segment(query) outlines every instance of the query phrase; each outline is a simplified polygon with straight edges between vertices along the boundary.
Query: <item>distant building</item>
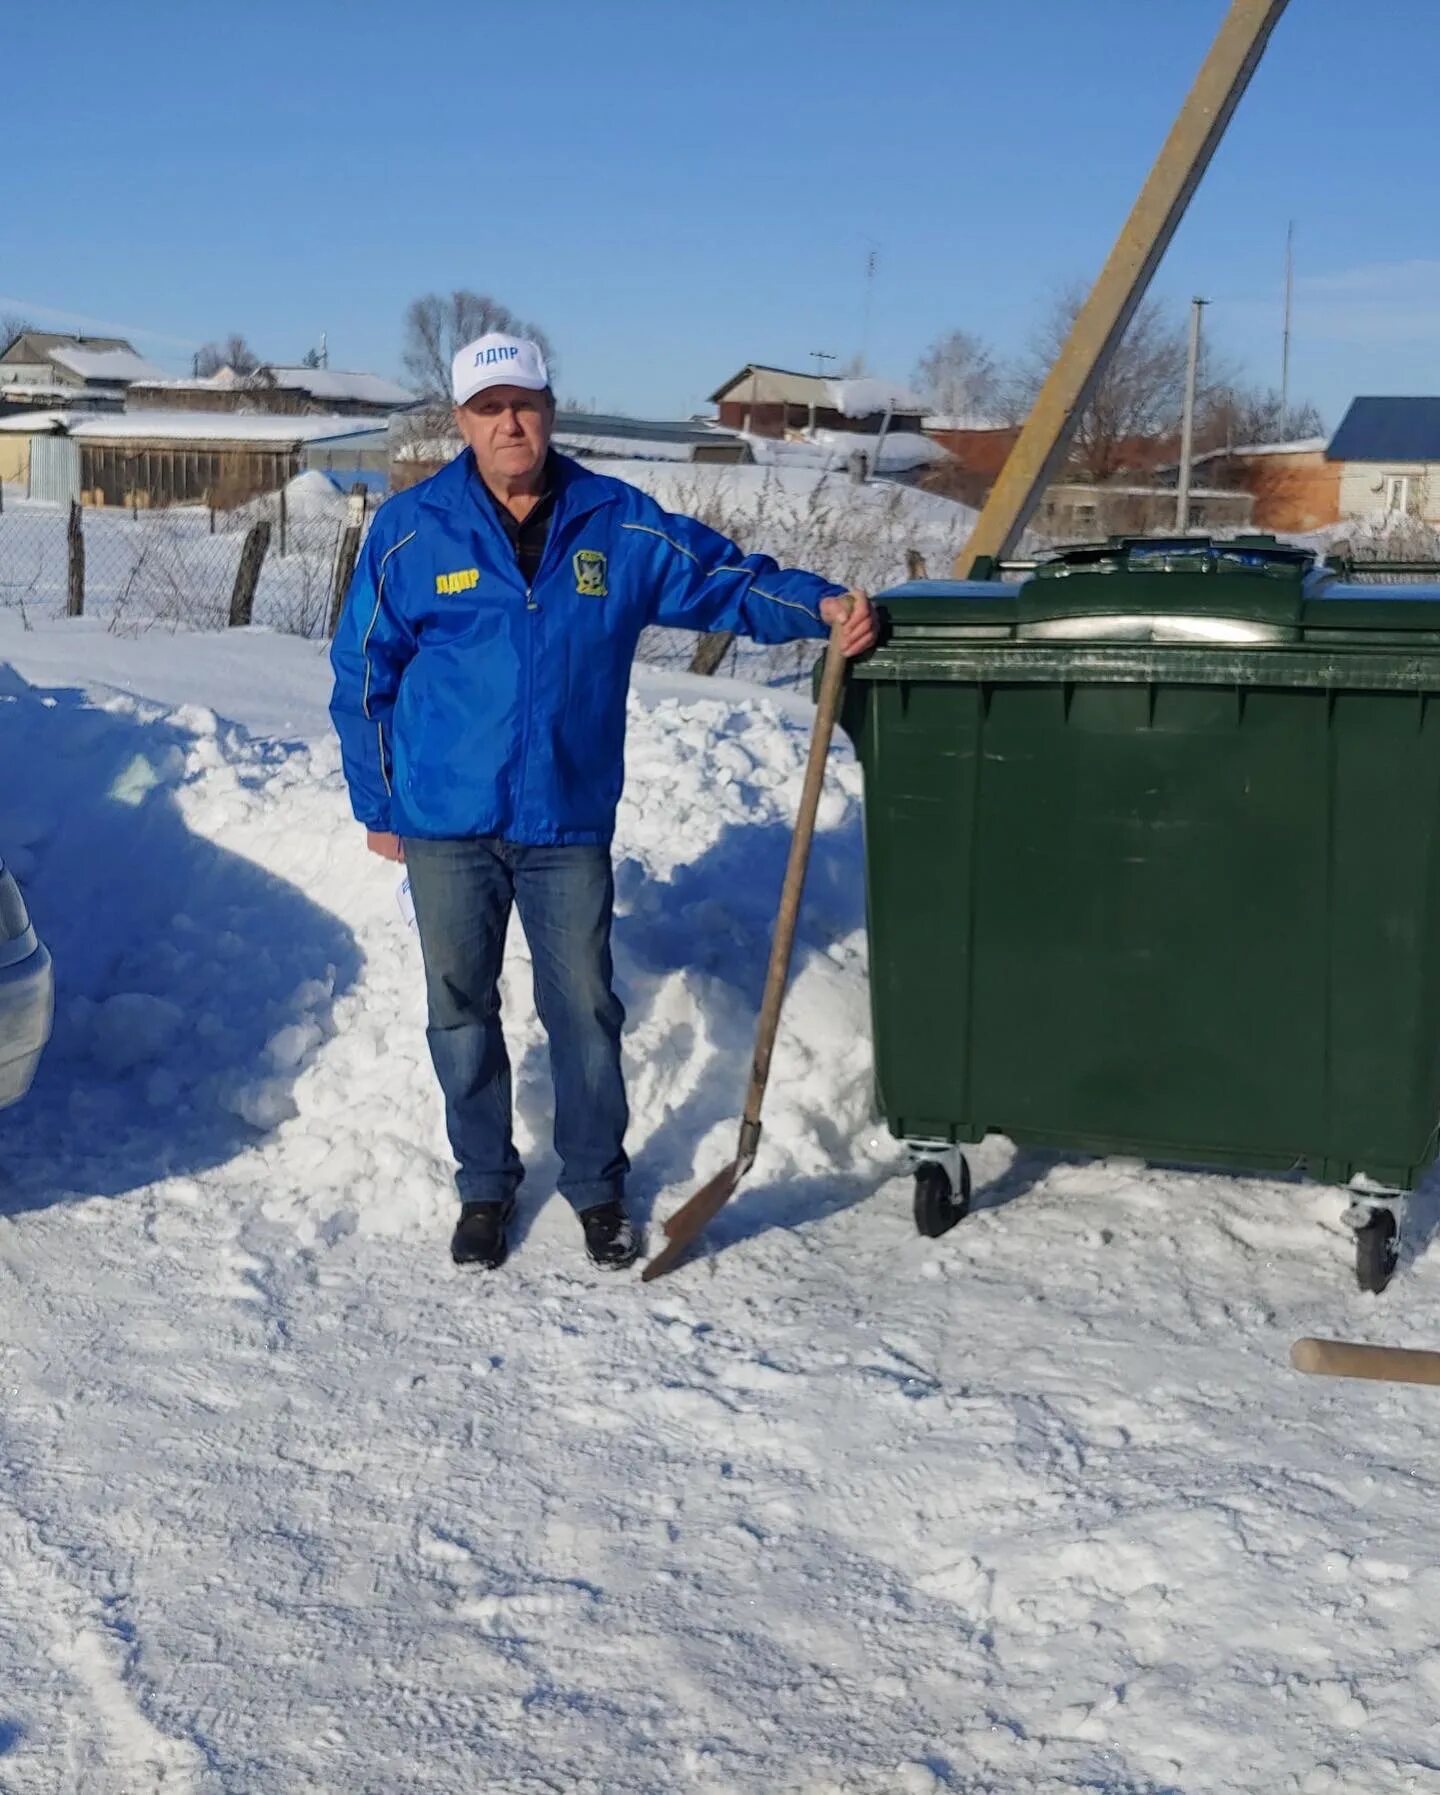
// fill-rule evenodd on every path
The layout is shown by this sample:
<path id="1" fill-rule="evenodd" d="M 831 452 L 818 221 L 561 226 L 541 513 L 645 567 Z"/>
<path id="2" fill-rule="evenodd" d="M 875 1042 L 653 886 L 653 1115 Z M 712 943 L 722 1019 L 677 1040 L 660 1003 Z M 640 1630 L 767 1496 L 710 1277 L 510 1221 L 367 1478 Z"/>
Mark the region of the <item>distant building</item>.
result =
<path id="1" fill-rule="evenodd" d="M 301 471 L 317 471 L 326 475 L 340 490 L 349 493 L 357 483 L 373 495 L 384 496 L 390 489 L 391 437 L 387 421 L 369 428 L 353 422 L 338 433 L 311 438 L 300 449 Z"/>
<path id="2" fill-rule="evenodd" d="M 928 484 L 968 505 L 980 506 L 1004 464 L 1019 433 L 1019 425 L 979 418 L 930 414 L 922 420 L 925 435 L 945 449 L 952 459 Z"/>
<path id="3" fill-rule="evenodd" d="M 131 387 L 127 401 L 130 409 L 148 409 L 250 412 L 297 416 L 317 415 L 383 418 L 415 405 L 415 395 L 392 381 L 369 373 L 267 364 L 243 375 L 228 367 L 211 376 L 182 379 L 161 378 Z"/>
<path id="4" fill-rule="evenodd" d="M 1340 464 L 1329 459 L 1324 436 L 1301 440 L 1219 449 L 1195 458 L 1194 471 L 1210 485 L 1230 487 L 1249 493 L 1254 501 L 1253 524 L 1260 529 L 1301 534 L 1339 522 L 1342 515 L 1340 495 Z"/>
<path id="5" fill-rule="evenodd" d="M 1056 541 L 1097 540 L 1113 535 L 1172 533 L 1175 528 L 1177 495 L 1175 487 L 1119 481 L 1110 482 L 1060 481 L 1048 486 L 1032 521 L 1034 529 Z M 1247 490 L 1191 486 L 1189 510 L 1191 529 L 1223 535 L 1252 528 L 1255 500 Z"/>
<path id="6" fill-rule="evenodd" d="M 162 370 L 136 353 L 129 341 L 112 337 L 90 337 L 27 330 L 0 350 L 0 405 L 12 410 L 62 403 L 96 408 L 120 408 L 130 387 L 138 381 L 163 378 Z"/>
<path id="7" fill-rule="evenodd" d="M 301 470 L 307 445 L 324 441 L 336 453 L 344 436 L 373 436 L 373 425 L 337 416 L 284 416 L 176 411 L 141 411 L 120 413 L 48 412 L 0 420 L 0 463 L 15 469 L 23 464 L 30 495 L 60 502 L 77 497 L 88 505 L 148 508 L 195 502 L 227 508 L 283 486 Z"/>
<path id="8" fill-rule="evenodd" d="M 1374 524 L 1407 518 L 1440 526 L 1440 397 L 1367 396 L 1354 399 L 1326 451 L 1326 458 L 1335 468 L 1338 481 L 1338 517 Z"/>
<path id="9" fill-rule="evenodd" d="M 868 377 L 839 379 L 749 364 L 709 396 L 717 408 L 719 424 L 730 429 L 776 438 L 817 428 L 873 435 L 884 429 L 920 434 L 926 408 L 922 400 L 908 390 L 886 381 Z"/>
<path id="10" fill-rule="evenodd" d="M 581 460 L 659 460 L 704 463 L 748 463 L 754 459 L 750 445 L 739 434 L 697 421 L 644 420 L 614 415 L 559 410 L 556 414 L 552 441 L 561 452 Z M 391 485 L 398 491 L 434 474 L 461 450 L 461 439 L 452 429 L 428 430 L 415 419 L 401 418 L 391 424 Z"/>

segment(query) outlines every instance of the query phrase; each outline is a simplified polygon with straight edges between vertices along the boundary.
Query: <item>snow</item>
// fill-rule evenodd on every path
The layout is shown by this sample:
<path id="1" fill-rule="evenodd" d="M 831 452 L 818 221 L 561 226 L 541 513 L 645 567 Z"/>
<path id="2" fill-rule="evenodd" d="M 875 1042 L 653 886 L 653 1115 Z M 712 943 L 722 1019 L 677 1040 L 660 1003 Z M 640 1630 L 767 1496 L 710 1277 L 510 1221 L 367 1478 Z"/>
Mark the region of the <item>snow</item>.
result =
<path id="1" fill-rule="evenodd" d="M 47 383 L 43 384 L 6 380 L 0 375 L 0 399 L 7 400 L 18 398 L 37 400 L 63 400 L 71 402 L 82 396 L 72 384 L 66 385 Z"/>
<path id="2" fill-rule="evenodd" d="M 825 384 L 828 404 L 846 417 L 861 418 L 888 411 L 918 415 L 927 410 L 924 401 L 908 389 L 886 380 L 872 376 L 829 380 Z"/>
<path id="3" fill-rule="evenodd" d="M 402 406 L 414 404 L 417 396 L 396 383 L 370 373 L 303 367 L 265 366 L 260 375 L 265 384 L 302 390 L 321 400 L 344 400 L 381 405 Z"/>
<path id="4" fill-rule="evenodd" d="M 285 488 L 288 509 L 292 514 L 344 519 L 348 511 L 347 501 L 327 475 L 317 470 L 308 470 L 294 477 Z"/>
<path id="5" fill-rule="evenodd" d="M 940 432 L 953 431 L 995 431 L 1015 427 L 1013 422 L 998 418 L 983 412 L 961 413 L 927 413 L 922 420 L 923 430 Z"/>
<path id="6" fill-rule="evenodd" d="M 231 366 L 226 365 L 213 374 L 205 377 L 196 376 L 160 379 L 145 384 L 169 390 L 206 391 L 228 391 L 245 384 L 247 377 L 240 374 Z"/>
<path id="7" fill-rule="evenodd" d="M 922 434 L 897 430 L 888 431 L 882 440 L 878 435 L 817 428 L 802 437 L 780 439 L 752 433 L 738 432 L 749 444 L 757 464 L 810 467 L 822 470 L 846 468 L 853 454 L 863 455 L 869 468 L 883 472 L 899 472 L 948 460 L 947 450 Z"/>
<path id="8" fill-rule="evenodd" d="M 71 436 L 109 439 L 259 441 L 283 444 L 372 433 L 376 427 L 375 419 L 333 415 L 284 416 L 273 414 L 168 410 L 157 408 L 87 418 L 71 426 Z"/>
<path id="9" fill-rule="evenodd" d="M 114 508 L 83 508 L 86 618 L 121 636 L 221 626 L 225 621 L 248 525 L 263 517 L 275 524 L 259 582 L 254 613 L 255 623 L 310 635 L 322 628 L 329 610 L 335 555 L 345 520 L 346 502 L 323 474 L 298 475 L 283 540 L 278 529 L 278 496 L 272 494 L 230 512 L 216 511 L 213 535 L 209 511 L 203 506 L 143 509 L 136 514 Z M 66 509 L 8 494 L 0 522 L 0 610 L 32 625 L 64 616 L 67 596 Z"/>
<path id="10" fill-rule="evenodd" d="M 147 382 L 165 379 L 164 370 L 131 350 L 89 350 L 78 348 L 58 347 L 50 351 L 50 359 L 87 381 L 114 382 Z"/>
<path id="11" fill-rule="evenodd" d="M 668 510 L 696 516 L 751 549 L 769 553 L 784 564 L 806 567 L 840 583 L 858 583 L 875 590 L 906 577 L 906 552 L 912 548 L 923 554 L 932 573 L 944 576 L 979 515 L 970 507 L 917 488 L 883 480 L 854 484 L 846 474 L 787 462 L 777 465 L 682 465 L 617 460 L 595 462 L 595 468 L 643 488 Z"/>
<path id="12" fill-rule="evenodd" d="M 24 434 L 43 434 L 57 429 L 64 429 L 77 419 L 92 415 L 70 410 L 47 410 L 26 412 L 13 416 L 0 416 L 0 432 Z"/>
<path id="13" fill-rule="evenodd" d="M 325 727 L 326 665 L 314 645 L 252 632 L 117 639 L 97 627 L 0 617 L 0 766 L 26 769 L 0 796 L 0 849 L 23 873 L 62 985 L 56 1036 L 31 1099 L 5 1117 L 1 1225 L 0 1779 L 7 1791 L 237 1795 L 283 1789 L 657 1795 L 1039 1795 L 1085 1788 L 1114 1795 L 1389 1795 L 1435 1788 L 1440 1417 L 1432 1391 L 1305 1380 L 1285 1368 L 1290 1340 L 1306 1333 L 1432 1344 L 1440 1276 L 1436 1187 L 1416 1201 L 1412 1254 L 1379 1304 L 1350 1290 L 1337 1192 L 1016 1151 L 996 1138 L 975 1153 L 980 1209 L 941 1242 L 915 1236 L 898 1154 L 870 1121 L 857 771 L 842 745 L 830 773 L 758 1165 L 699 1262 L 654 1287 L 589 1271 L 554 1183 L 544 1054 L 517 930 L 503 985 L 529 1178 L 521 1236 L 506 1272 L 486 1282 L 449 1267 L 447 1157 L 424 1047 L 419 951 L 395 904 L 395 870 L 365 855 Z M 768 933 L 805 752 L 805 706 L 682 678 L 638 677 L 626 792 L 617 839 L 617 971 L 626 1004 L 638 1207 L 662 1215 L 733 1152 Z"/>
<path id="14" fill-rule="evenodd" d="M 588 431 L 557 428 L 552 439 L 556 447 L 566 453 L 586 459 L 601 457 L 691 462 L 696 446 L 693 442 L 625 436 L 606 436 L 593 434 Z"/>
<path id="15" fill-rule="evenodd" d="M 1323 435 L 1309 438 L 1276 443 L 1264 443 L 1240 446 L 1225 452 L 1237 456 L 1280 455 L 1321 452 L 1327 448 L 1329 439 Z"/>

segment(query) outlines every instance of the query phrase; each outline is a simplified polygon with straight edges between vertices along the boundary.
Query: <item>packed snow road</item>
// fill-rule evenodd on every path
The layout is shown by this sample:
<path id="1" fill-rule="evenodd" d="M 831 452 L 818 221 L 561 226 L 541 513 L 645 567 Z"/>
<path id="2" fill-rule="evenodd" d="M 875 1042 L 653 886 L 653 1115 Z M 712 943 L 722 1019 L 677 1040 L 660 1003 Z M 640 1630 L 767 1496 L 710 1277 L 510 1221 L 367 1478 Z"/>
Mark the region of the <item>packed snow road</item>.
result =
<path id="1" fill-rule="evenodd" d="M 518 930 L 504 986 L 528 1176 L 522 1237 L 506 1271 L 489 1279 L 449 1267 L 447 1159 L 423 1044 L 418 949 L 395 904 L 393 871 L 364 855 L 324 723 L 325 665 L 313 645 L 257 634 L 119 640 L 93 628 L 0 623 L 0 847 L 23 879 L 62 980 L 56 1035 L 32 1097 L 0 1122 L 0 1789 L 113 1795 L 310 1790 L 875 1795 L 928 1791 L 1286 1792 L 1438 1790 L 1440 1412 L 1434 1392 L 1297 1379 L 1284 1360 L 1301 1332 L 1437 1344 L 1440 1203 L 1421 1197 L 1403 1270 L 1378 1304 L 1354 1292 L 1337 1199 L 1297 1184 L 1213 1178 L 980 1149 L 981 1210 L 939 1243 L 914 1235 L 900 1156 L 870 1122 L 857 772 L 840 750 L 827 796 L 759 1165 L 700 1261 L 654 1288 L 592 1272 L 553 1184 L 545 1063 Z M 629 788 L 616 849 L 638 1204 L 664 1212 L 728 1157 L 805 738 L 804 707 L 730 686 L 641 677 L 633 703 Z"/>

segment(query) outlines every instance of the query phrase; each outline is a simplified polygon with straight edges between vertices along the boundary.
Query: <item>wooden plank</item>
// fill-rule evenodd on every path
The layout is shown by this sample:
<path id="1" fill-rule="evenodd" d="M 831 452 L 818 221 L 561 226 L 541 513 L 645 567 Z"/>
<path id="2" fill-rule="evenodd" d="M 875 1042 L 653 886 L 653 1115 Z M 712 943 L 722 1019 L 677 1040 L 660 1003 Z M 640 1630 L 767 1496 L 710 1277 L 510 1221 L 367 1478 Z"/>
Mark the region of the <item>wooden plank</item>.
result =
<path id="1" fill-rule="evenodd" d="M 1065 452 L 1077 422 L 1129 324 L 1287 4 L 1287 0 L 1234 0 L 1145 184 L 986 501 L 976 527 L 954 566 L 956 577 L 968 577 L 978 559 L 1010 555 Z"/>

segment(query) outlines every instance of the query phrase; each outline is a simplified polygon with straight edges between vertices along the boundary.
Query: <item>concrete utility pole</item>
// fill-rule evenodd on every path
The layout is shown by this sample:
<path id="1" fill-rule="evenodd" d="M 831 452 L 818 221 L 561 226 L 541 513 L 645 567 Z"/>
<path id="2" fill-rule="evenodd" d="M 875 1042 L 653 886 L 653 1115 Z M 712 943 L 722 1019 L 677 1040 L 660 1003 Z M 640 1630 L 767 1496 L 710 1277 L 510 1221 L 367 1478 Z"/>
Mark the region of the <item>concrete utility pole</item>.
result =
<path id="1" fill-rule="evenodd" d="M 986 502 L 969 542 L 955 563 L 956 576 L 965 577 L 978 557 L 1002 557 L 1012 551 L 1067 447 L 1076 424 L 1130 322 L 1286 6 L 1288 0 L 1232 0 L 1229 11 L 1146 182 Z"/>
<path id="2" fill-rule="evenodd" d="M 1176 529 L 1183 534 L 1189 530 L 1194 415 L 1200 346 L 1202 312 L 1207 300 L 1197 297 L 1192 300 L 1185 390 L 1182 420 L 1176 515 Z"/>

